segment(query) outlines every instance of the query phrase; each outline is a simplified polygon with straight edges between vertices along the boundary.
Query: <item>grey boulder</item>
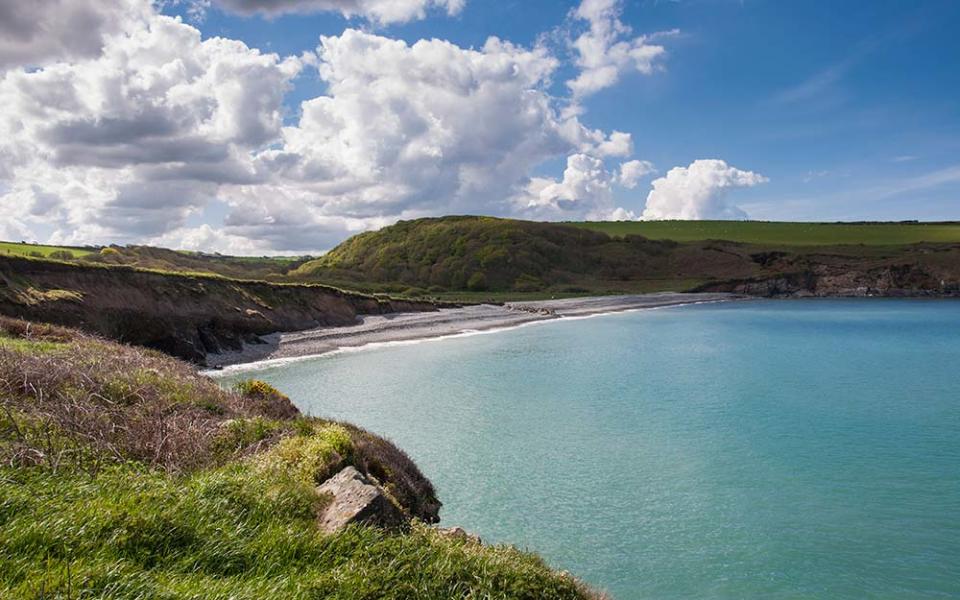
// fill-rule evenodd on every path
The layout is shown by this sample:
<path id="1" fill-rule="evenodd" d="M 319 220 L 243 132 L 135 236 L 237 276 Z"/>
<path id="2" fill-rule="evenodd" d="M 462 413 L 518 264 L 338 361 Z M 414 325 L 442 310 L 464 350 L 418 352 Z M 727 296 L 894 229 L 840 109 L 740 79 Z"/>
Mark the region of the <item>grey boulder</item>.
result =
<path id="1" fill-rule="evenodd" d="M 370 525 L 386 528 L 404 528 L 410 520 L 403 512 L 386 494 L 382 489 L 352 466 L 348 466 L 316 488 L 318 494 L 329 495 L 332 499 L 320 516 L 318 525 L 321 530 L 330 533 L 338 531 L 353 523 Z"/>

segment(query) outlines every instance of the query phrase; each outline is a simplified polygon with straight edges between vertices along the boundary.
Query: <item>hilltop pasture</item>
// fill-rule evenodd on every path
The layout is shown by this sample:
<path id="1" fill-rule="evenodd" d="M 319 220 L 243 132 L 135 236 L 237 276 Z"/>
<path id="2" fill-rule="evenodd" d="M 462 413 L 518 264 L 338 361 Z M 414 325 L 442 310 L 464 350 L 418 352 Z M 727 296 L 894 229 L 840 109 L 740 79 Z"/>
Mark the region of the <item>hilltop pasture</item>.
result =
<path id="1" fill-rule="evenodd" d="M 714 240 L 781 246 L 799 246 L 870 245 L 887 246 L 926 242 L 947 243 L 960 242 L 960 222 L 923 223 L 919 222 L 890 222 L 824 223 L 800 222 L 731 221 L 611 221 L 607 222 L 570 222 L 565 224 L 607 234 L 613 237 L 623 237 L 627 235 L 639 235 L 650 239 L 683 242 Z"/>
<path id="2" fill-rule="evenodd" d="M 85 248 L 43 245 L 13 242 L 0 242 L 0 254 L 18 256 L 28 256 L 50 258 L 57 258 L 56 253 L 70 253 L 74 258 L 92 254 L 92 250 Z"/>

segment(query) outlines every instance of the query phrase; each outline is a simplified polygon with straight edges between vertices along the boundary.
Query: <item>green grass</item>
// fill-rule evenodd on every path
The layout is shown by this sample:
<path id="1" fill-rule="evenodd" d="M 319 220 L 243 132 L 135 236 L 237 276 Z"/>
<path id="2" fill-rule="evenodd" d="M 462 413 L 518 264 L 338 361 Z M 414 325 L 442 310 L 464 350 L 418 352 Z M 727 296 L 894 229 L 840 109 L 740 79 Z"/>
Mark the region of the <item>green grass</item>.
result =
<path id="1" fill-rule="evenodd" d="M 37 256 L 48 257 L 55 252 L 70 252 L 75 258 L 92 254 L 92 250 L 81 248 L 73 247 L 40 245 L 11 242 L 0 242 L 0 255 L 29 256 Z"/>
<path id="2" fill-rule="evenodd" d="M 0 597 L 25 600 L 45 598 L 156 598 L 239 599 L 488 598 L 571 599 L 589 597 L 571 577 L 551 571 L 538 557 L 507 547 L 489 547 L 449 538 L 416 523 L 409 534 L 355 526 L 332 536 L 321 533 L 315 525 L 316 504 L 323 501 L 310 486 L 291 478 L 264 477 L 244 463 L 182 477 L 120 465 L 94 477 L 39 469 L 0 469 Z"/>
<path id="3" fill-rule="evenodd" d="M 651 239 L 668 239 L 680 242 L 716 239 L 747 243 L 796 246 L 854 244 L 877 245 L 894 245 L 924 242 L 960 242 L 960 223 L 810 223 L 788 222 L 732 221 L 621 221 L 617 222 L 572 222 L 566 224 L 619 237 L 631 234 L 644 236 Z"/>
<path id="4" fill-rule="evenodd" d="M 4 332 L 0 331 L 0 349 L 5 349 L 11 351 L 22 353 L 31 353 L 42 354 L 66 348 L 67 344 L 42 340 L 38 341 L 6 336 Z"/>

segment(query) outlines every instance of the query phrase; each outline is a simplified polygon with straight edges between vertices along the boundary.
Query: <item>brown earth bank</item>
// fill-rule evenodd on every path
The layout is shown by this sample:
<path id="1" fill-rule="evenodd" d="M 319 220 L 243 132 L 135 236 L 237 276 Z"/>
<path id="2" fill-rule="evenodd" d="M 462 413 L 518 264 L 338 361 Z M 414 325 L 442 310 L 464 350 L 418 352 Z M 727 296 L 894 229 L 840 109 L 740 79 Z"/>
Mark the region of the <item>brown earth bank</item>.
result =
<path id="1" fill-rule="evenodd" d="M 203 364 L 208 353 L 240 349 L 244 343 L 258 343 L 262 334 L 355 324 L 359 316 L 437 310 L 436 302 L 390 299 L 343 291 L 332 287 L 313 284 L 281 284 L 227 279 L 215 276 L 165 273 L 118 266 L 106 267 L 0 256 L 0 314 L 74 327 L 128 343 L 154 348 L 174 356 Z"/>

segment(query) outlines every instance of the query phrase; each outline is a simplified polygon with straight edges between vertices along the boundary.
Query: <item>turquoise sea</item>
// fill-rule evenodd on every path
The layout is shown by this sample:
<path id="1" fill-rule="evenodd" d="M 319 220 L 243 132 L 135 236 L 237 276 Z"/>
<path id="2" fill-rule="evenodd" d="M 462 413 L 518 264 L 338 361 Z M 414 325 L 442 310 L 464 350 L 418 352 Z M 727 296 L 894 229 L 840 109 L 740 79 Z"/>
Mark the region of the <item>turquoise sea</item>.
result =
<path id="1" fill-rule="evenodd" d="M 569 570 L 617 598 L 960 598 L 960 302 L 907 300 L 820 300 L 816 301 L 760 301 L 688 306 L 554 322 L 494 333 L 335 354 L 241 374 L 265 379 L 289 394 L 308 413 L 352 421 L 394 440 L 415 459 L 439 490 L 444 525 L 460 525 L 490 542 L 509 542 L 541 553 L 552 566 Z"/>

